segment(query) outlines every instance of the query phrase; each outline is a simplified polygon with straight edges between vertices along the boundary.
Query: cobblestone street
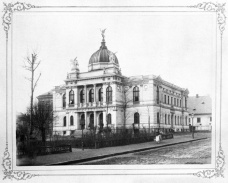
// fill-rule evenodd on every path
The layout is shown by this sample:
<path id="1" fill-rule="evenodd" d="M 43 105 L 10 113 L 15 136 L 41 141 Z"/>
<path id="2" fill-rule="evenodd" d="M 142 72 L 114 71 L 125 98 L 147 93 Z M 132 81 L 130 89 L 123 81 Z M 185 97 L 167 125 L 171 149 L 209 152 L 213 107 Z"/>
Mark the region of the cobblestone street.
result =
<path id="1" fill-rule="evenodd" d="M 155 150 L 151 150 L 142 152 L 123 155 L 111 158 L 103 159 L 103 160 L 84 163 L 84 165 L 94 165 L 115 164 L 143 164 L 141 165 L 150 164 L 207 164 L 211 163 L 211 140 L 209 137 L 209 139 L 183 144 L 163 148 Z"/>

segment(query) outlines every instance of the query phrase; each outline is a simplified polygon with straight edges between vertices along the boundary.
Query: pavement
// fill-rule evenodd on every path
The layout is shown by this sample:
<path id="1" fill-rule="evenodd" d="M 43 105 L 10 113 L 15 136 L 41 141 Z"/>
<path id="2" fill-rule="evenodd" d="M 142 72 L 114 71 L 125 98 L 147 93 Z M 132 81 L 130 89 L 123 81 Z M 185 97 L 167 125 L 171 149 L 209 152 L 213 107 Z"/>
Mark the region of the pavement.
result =
<path id="1" fill-rule="evenodd" d="M 26 157 L 18 159 L 17 160 L 17 166 L 37 166 L 44 165 L 48 166 L 53 165 L 65 165 L 81 163 L 94 160 L 120 155 L 137 152 L 153 149 L 157 149 L 160 148 L 174 145 L 184 143 L 201 140 L 205 139 L 210 137 L 210 134 L 206 134 L 202 133 L 204 134 L 195 134 L 194 140 L 190 134 L 186 135 L 181 135 L 175 136 L 175 134 L 173 139 L 167 139 L 162 141 L 158 145 L 155 141 L 143 143 L 120 146 L 110 147 L 95 149 L 84 149 L 84 150 L 76 148 L 72 148 L 72 152 L 67 153 L 53 154 L 48 155 L 38 156 L 33 159 L 26 158 Z"/>

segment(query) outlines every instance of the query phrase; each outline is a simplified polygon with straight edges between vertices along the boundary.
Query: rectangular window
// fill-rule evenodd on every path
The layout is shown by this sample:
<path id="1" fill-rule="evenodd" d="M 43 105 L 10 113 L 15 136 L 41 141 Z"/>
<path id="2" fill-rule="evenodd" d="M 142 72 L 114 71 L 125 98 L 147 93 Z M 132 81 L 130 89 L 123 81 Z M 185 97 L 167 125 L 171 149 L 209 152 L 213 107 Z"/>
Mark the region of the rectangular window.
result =
<path id="1" fill-rule="evenodd" d="M 66 131 L 63 131 L 64 136 L 66 133 Z"/>
<path id="2" fill-rule="evenodd" d="M 169 95 L 168 97 L 168 105 L 169 103 Z"/>
<path id="3" fill-rule="evenodd" d="M 157 122 L 158 124 L 160 120 L 159 117 L 159 112 L 157 112 Z"/>
<path id="4" fill-rule="evenodd" d="M 177 106 L 179 106 L 179 99 L 177 99 Z"/>
<path id="5" fill-rule="evenodd" d="M 201 118 L 197 118 L 197 123 L 200 123 L 201 122 Z"/>
<path id="6" fill-rule="evenodd" d="M 212 117 L 210 117 L 210 121 L 212 121 Z"/>

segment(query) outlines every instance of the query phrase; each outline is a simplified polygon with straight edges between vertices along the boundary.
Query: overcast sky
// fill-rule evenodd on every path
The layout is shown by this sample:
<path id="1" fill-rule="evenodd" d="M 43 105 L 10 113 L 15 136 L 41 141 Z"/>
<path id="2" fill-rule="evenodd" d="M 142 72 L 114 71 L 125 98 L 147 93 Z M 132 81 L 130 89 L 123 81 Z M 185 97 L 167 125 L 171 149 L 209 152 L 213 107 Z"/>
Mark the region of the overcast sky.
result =
<path id="1" fill-rule="evenodd" d="M 88 65 L 91 55 L 98 50 L 102 39 L 100 29 L 107 29 L 105 33 L 106 44 L 109 50 L 116 53 L 123 75 L 128 76 L 152 74 L 159 75 L 165 80 L 181 87 L 186 88 L 190 91 L 190 95 L 212 95 L 215 61 L 215 14 L 207 13 L 149 13 L 100 13 L 57 12 L 42 12 L 37 13 L 27 12 L 15 13 L 13 19 L 13 72 L 14 100 L 16 112 L 23 112 L 29 103 L 30 91 L 30 84 L 24 77 L 29 77 L 29 73 L 22 68 L 24 59 L 27 55 L 31 55 L 32 50 L 36 50 L 41 61 L 37 74 L 41 72 L 42 74 L 35 92 L 35 97 L 50 90 L 55 86 L 63 84 L 68 72 L 70 72 L 71 66 L 70 60 L 77 57 L 79 63 L 80 71 L 84 72 L 88 71 Z"/>

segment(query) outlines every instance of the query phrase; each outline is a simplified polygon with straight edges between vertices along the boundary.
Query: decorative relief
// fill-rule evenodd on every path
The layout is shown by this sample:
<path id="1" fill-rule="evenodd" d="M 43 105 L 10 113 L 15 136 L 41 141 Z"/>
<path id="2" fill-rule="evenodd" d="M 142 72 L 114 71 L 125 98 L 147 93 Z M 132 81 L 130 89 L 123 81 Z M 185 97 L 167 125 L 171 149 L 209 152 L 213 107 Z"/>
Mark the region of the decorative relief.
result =
<path id="1" fill-rule="evenodd" d="M 216 159 L 216 165 L 215 169 L 209 170 L 205 170 L 198 172 L 194 174 L 193 175 L 204 178 L 220 177 L 224 177 L 223 173 L 224 173 L 225 157 L 224 153 L 220 145 L 220 151 L 219 149 L 218 155 Z"/>
<path id="2" fill-rule="evenodd" d="M 24 172 L 25 171 L 14 171 L 13 172 L 12 167 L 11 163 L 12 164 L 10 156 L 10 153 L 8 152 L 8 148 L 6 147 L 4 154 L 2 165 L 4 170 L 3 171 L 4 175 L 3 180 L 8 178 L 9 179 L 24 180 L 29 179 L 35 176 L 37 176 L 37 175 Z"/>
<path id="3" fill-rule="evenodd" d="M 5 7 L 4 9 L 4 13 L 2 19 L 3 19 L 3 23 L 2 24 L 7 34 L 8 32 L 10 27 L 11 21 L 11 17 L 13 12 L 17 11 L 21 11 L 28 10 L 32 8 L 36 8 L 35 7 L 34 5 L 18 2 L 17 2 L 13 4 L 12 3 L 8 3 L 10 4 L 3 3 Z"/>
<path id="4" fill-rule="evenodd" d="M 225 3 L 223 4 L 216 4 L 209 2 L 202 2 L 204 3 L 200 3 L 197 5 L 192 7 L 202 9 L 205 11 L 213 11 L 217 12 L 218 18 L 217 20 L 219 25 L 219 29 L 221 33 L 222 34 L 225 29 L 226 19 L 226 17 L 224 13 L 225 10 L 224 5 L 225 7 Z"/>

